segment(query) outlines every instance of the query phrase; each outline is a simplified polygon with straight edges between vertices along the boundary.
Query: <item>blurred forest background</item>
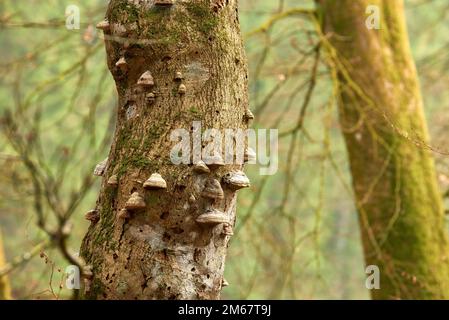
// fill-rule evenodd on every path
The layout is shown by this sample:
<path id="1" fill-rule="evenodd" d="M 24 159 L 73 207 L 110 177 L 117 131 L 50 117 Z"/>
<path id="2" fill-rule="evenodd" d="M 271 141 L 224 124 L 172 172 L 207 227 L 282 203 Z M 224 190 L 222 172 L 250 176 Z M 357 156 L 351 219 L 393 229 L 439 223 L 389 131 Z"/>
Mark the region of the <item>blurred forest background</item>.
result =
<path id="1" fill-rule="evenodd" d="M 324 60 L 316 60 L 317 35 L 314 26 L 304 13 L 314 6 L 312 0 L 240 0 L 240 19 L 249 61 L 251 108 L 256 117 L 253 128 L 278 128 L 280 133 L 280 171 L 274 176 L 259 176 L 257 166 L 249 166 L 248 174 L 252 180 L 252 189 L 240 192 L 237 225 L 228 254 L 225 275 L 231 285 L 223 290 L 223 299 L 368 299 L 369 293 L 365 286 L 365 273 L 356 211 L 354 206 L 347 157 L 339 127 L 335 102 L 332 98 L 332 84 Z M 117 96 L 112 77 L 107 69 L 104 45 L 94 25 L 103 19 L 107 4 L 105 0 L 26 0 L 1 0 L 0 6 L 0 223 L 6 263 L 0 264 L 0 275 L 8 274 L 14 299 L 69 299 L 72 293 L 63 287 L 66 267 L 71 264 L 66 258 L 67 253 L 77 252 L 88 225 L 83 214 L 91 209 L 97 198 L 100 182 L 91 175 L 95 165 L 107 156 L 114 128 Z M 447 149 L 449 138 L 449 39 L 449 5 L 447 0 L 406 0 L 409 34 L 425 101 L 425 110 L 433 144 Z M 449 208 L 449 158 L 435 153 L 441 193 L 446 191 L 445 206 Z M 78 5 L 81 10 L 81 30 L 66 30 L 65 11 L 68 5 Z M 68 241 L 59 241 L 61 233 L 69 234 Z"/>

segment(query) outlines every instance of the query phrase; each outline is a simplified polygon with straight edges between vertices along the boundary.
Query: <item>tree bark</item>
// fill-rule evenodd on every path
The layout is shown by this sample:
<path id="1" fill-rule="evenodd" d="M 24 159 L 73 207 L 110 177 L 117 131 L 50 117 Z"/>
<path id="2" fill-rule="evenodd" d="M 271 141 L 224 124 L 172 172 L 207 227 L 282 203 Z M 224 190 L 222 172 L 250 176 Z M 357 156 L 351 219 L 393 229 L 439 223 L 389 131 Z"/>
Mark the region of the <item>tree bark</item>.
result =
<path id="1" fill-rule="evenodd" d="M 377 265 L 380 269 L 381 289 L 371 291 L 373 299 L 449 299 L 449 244 L 445 226 L 441 196 L 437 185 L 433 159 L 429 151 L 427 130 L 418 80 L 409 45 L 402 0 L 319 0 L 325 31 L 330 37 L 329 56 L 338 71 L 340 98 L 340 120 L 348 150 L 354 190 L 359 213 L 366 265 Z M 380 8 L 381 30 L 369 29 L 365 26 L 367 5 L 376 5 Z"/>
<path id="2" fill-rule="evenodd" d="M 199 223 L 195 220 L 208 209 L 216 209 L 226 213 L 231 225 L 235 223 L 236 192 L 223 186 L 224 198 L 213 201 L 200 195 L 210 179 L 220 181 L 227 172 L 243 169 L 241 164 L 229 164 L 219 167 L 210 167 L 210 173 L 197 173 L 191 165 L 174 165 L 170 159 L 170 151 L 174 144 L 169 138 L 173 130 L 181 127 L 192 133 L 192 121 L 201 121 L 202 128 L 231 129 L 246 129 L 248 125 L 245 115 L 248 106 L 247 67 L 239 27 L 238 0 L 176 0 L 170 5 L 159 5 L 153 1 L 110 0 L 106 17 L 110 26 L 101 26 L 105 32 L 108 66 L 115 80 L 119 98 L 116 129 L 96 207 L 100 220 L 92 223 L 82 243 L 81 256 L 93 273 L 87 276 L 84 298 L 89 299 L 219 299 L 221 291 L 227 246 L 230 237 L 225 223 L 213 225 Z M 168 188 L 147 190 L 141 185 L 154 173 L 159 173 L 166 182 Z M 144 199 L 145 209 L 123 211 L 131 195 L 137 192 Z M 146 71 L 150 71 L 152 79 L 138 86 L 138 81 Z M 117 175 L 118 185 L 107 181 Z M 126 219 L 118 217 L 120 212 L 131 215 Z"/>

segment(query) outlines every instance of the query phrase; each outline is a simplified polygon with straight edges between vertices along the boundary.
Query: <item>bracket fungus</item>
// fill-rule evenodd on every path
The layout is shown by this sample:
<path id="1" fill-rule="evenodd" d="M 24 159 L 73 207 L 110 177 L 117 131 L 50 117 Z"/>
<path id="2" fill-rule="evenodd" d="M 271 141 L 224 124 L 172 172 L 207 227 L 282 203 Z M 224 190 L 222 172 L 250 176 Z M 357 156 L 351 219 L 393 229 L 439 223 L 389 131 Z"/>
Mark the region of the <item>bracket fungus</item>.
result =
<path id="1" fill-rule="evenodd" d="M 244 159 L 245 163 L 251 162 L 252 163 L 256 161 L 257 157 L 256 153 L 252 148 L 248 148 L 245 150 Z"/>
<path id="2" fill-rule="evenodd" d="M 151 92 L 147 94 L 146 97 L 147 102 L 152 103 L 155 101 L 156 97 L 154 93 L 152 92 Z"/>
<path id="3" fill-rule="evenodd" d="M 219 155 L 209 156 L 207 156 L 204 160 L 207 166 L 213 169 L 215 169 L 217 168 L 225 165 L 224 161 L 221 155 L 217 154 Z"/>
<path id="4" fill-rule="evenodd" d="M 206 212 L 197 217 L 196 222 L 203 224 L 218 224 L 227 223 L 229 222 L 228 218 L 226 214 L 218 210 L 214 209 L 207 209 Z"/>
<path id="5" fill-rule="evenodd" d="M 183 74 L 180 72 L 176 72 L 175 75 L 174 79 L 176 80 L 174 81 L 182 81 L 183 77 Z"/>
<path id="6" fill-rule="evenodd" d="M 128 65 L 126 59 L 123 57 L 122 57 L 116 62 L 115 66 L 119 68 L 122 72 L 126 72 L 128 69 Z"/>
<path id="7" fill-rule="evenodd" d="M 153 173 L 145 182 L 142 186 L 146 189 L 166 189 L 167 187 L 166 181 L 163 179 L 161 175 L 157 173 Z"/>
<path id="8" fill-rule="evenodd" d="M 137 85 L 145 87 L 150 87 L 154 86 L 154 79 L 150 71 L 145 71 L 140 77 L 137 83 Z"/>
<path id="9" fill-rule="evenodd" d="M 251 110 L 249 109 L 247 109 L 245 113 L 245 119 L 248 120 L 253 120 L 255 117 Z"/>
<path id="10" fill-rule="evenodd" d="M 219 181 L 215 179 L 211 179 L 206 182 L 206 183 L 201 195 L 206 198 L 214 199 L 223 199 L 224 197 L 224 193 L 222 189 Z"/>
<path id="11" fill-rule="evenodd" d="M 172 0 L 155 0 L 154 3 L 155 6 L 168 7 L 173 5 L 174 3 L 174 1 Z"/>
<path id="12" fill-rule="evenodd" d="M 184 84 L 180 84 L 179 88 L 178 89 L 178 93 L 182 95 L 186 94 L 187 90 L 187 88 Z"/>
<path id="13" fill-rule="evenodd" d="M 87 265 L 82 268 L 82 275 L 84 279 L 86 279 L 91 280 L 93 277 L 92 266 L 88 265 Z"/>
<path id="14" fill-rule="evenodd" d="M 233 229 L 231 225 L 227 223 L 223 227 L 223 234 L 227 236 L 231 236 L 234 235 Z"/>
<path id="15" fill-rule="evenodd" d="M 222 280 L 222 287 L 226 287 L 229 286 L 229 282 L 224 278 Z"/>
<path id="16" fill-rule="evenodd" d="M 105 32 L 111 31 L 110 30 L 110 25 L 108 20 L 104 20 L 100 22 L 96 25 L 96 28 L 104 31 Z"/>
<path id="17" fill-rule="evenodd" d="M 85 219 L 92 222 L 93 223 L 95 223 L 99 221 L 100 217 L 98 210 L 89 210 L 85 215 Z"/>
<path id="18" fill-rule="evenodd" d="M 104 172 L 105 172 L 108 160 L 108 158 L 107 158 L 98 164 L 96 166 L 94 170 L 94 175 L 97 176 L 103 176 Z"/>
<path id="19" fill-rule="evenodd" d="M 131 216 L 130 212 L 126 209 L 124 208 L 119 211 L 118 216 L 120 219 L 124 219 L 125 220 L 130 218 Z"/>
<path id="20" fill-rule="evenodd" d="M 222 178 L 223 182 L 230 188 L 234 190 L 237 190 L 250 187 L 250 182 L 248 178 L 244 172 L 240 171 L 235 171 L 227 174 Z"/>
<path id="21" fill-rule="evenodd" d="M 195 172 L 202 173 L 210 173 L 210 170 L 207 166 L 202 160 L 200 160 L 194 165 L 193 169 Z"/>
<path id="22" fill-rule="evenodd" d="M 146 204 L 143 198 L 138 192 L 134 192 L 125 204 L 125 209 L 128 210 L 137 210 L 146 208 Z"/>
<path id="23" fill-rule="evenodd" d="M 192 204 L 196 202 L 196 198 L 193 194 L 191 195 L 190 196 L 188 201 L 190 201 L 188 202 Z"/>
<path id="24" fill-rule="evenodd" d="M 111 186 L 117 186 L 118 184 L 118 176 L 114 174 L 115 175 L 113 175 L 108 179 L 107 184 Z"/>

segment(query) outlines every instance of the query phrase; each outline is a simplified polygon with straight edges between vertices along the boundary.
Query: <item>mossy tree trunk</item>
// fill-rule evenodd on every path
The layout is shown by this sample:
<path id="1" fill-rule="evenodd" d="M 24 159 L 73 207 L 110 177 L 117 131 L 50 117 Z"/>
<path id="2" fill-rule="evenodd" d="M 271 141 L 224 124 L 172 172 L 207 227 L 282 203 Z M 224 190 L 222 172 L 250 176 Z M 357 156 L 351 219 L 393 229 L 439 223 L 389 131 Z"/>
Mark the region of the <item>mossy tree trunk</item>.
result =
<path id="1" fill-rule="evenodd" d="M 247 67 L 239 27 L 237 0 L 222 1 L 212 0 L 175 0 L 173 5 L 158 6 L 152 1 L 111 0 L 106 17 L 110 26 L 105 28 L 108 66 L 115 79 L 119 98 L 116 130 L 96 207 L 100 216 L 98 222 L 92 224 L 82 244 L 81 256 L 92 269 L 92 276 L 85 289 L 84 297 L 88 299 L 218 299 L 221 292 L 226 252 L 230 236 L 225 224 L 210 225 L 197 223 L 196 218 L 210 208 L 225 212 L 232 226 L 235 221 L 236 193 L 223 186 L 224 198 L 214 202 L 202 197 L 201 193 L 207 181 L 215 178 L 218 182 L 229 171 L 242 169 L 242 165 L 233 164 L 211 169 L 210 173 L 196 173 L 190 165 L 174 165 L 170 159 L 170 151 L 175 143 L 169 140 L 173 130 L 179 127 L 191 132 L 193 121 L 201 121 L 202 129 L 215 128 L 246 129 L 248 125 L 244 115 L 248 104 L 247 89 Z M 132 194 L 138 192 L 147 206 L 143 209 L 131 211 L 128 219 L 119 218 L 119 214 Z M 145 190 L 142 185 L 153 173 L 159 173 L 167 183 L 167 189 Z M 139 86 L 137 81 L 146 71 L 150 71 L 154 84 Z M 108 180 L 116 174 L 119 185 L 108 184 Z"/>
<path id="2" fill-rule="evenodd" d="M 6 276 L 0 277 L 0 300 L 10 300 L 11 298 L 11 290 L 9 282 L 8 276 L 4 275 Z M 4 251 L 2 235 L 1 228 L 0 231 L 0 269 L 6 265 L 6 259 Z"/>
<path id="3" fill-rule="evenodd" d="M 437 185 L 433 159 L 428 147 L 428 137 L 418 79 L 409 45 L 402 0 L 318 0 L 323 18 L 325 33 L 330 36 L 330 43 L 335 50 L 330 49 L 329 53 L 338 69 L 340 100 L 340 120 L 349 155 L 354 190 L 358 206 L 366 265 L 379 265 L 381 278 L 380 289 L 371 291 L 373 299 L 449 299 L 449 245 L 444 219 L 441 196 Z M 380 10 L 380 30 L 365 27 L 366 9 L 369 5 L 376 5 Z"/>

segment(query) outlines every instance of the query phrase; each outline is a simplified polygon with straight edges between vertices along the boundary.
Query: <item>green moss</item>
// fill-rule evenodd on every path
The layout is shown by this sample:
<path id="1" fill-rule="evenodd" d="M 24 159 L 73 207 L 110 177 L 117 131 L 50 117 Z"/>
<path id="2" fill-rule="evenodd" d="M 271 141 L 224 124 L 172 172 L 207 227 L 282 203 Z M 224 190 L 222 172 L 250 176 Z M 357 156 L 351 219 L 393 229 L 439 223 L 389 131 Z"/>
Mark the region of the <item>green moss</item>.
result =
<path id="1" fill-rule="evenodd" d="M 138 22 L 139 26 L 139 35 L 147 39 L 156 39 L 162 45 L 174 45 L 180 42 L 196 40 L 207 41 L 212 35 L 217 38 L 221 39 L 219 27 L 219 16 L 213 13 L 207 1 L 192 2 L 179 4 L 183 6 L 177 9 L 169 10 L 165 8 L 154 7 L 145 11 L 125 0 L 114 1 L 110 11 L 109 17 L 111 21 L 126 24 Z"/>
<path id="2" fill-rule="evenodd" d="M 123 149 L 128 143 L 128 142 L 132 137 L 132 132 L 130 127 L 126 126 L 121 130 L 121 131 L 118 136 L 118 139 L 116 143 L 116 148 L 119 150 Z"/>
<path id="3" fill-rule="evenodd" d="M 106 286 L 99 280 L 101 279 L 94 278 L 91 284 L 90 290 L 87 296 L 87 298 L 97 299 L 100 296 L 106 291 Z"/>
<path id="4" fill-rule="evenodd" d="M 176 44 L 183 41 L 201 40 L 205 40 L 217 29 L 218 23 L 218 17 L 213 14 L 205 1 L 191 3 L 183 3 L 184 8 L 180 8 L 175 10 L 168 10 L 164 8 L 153 8 L 144 13 L 141 17 L 140 21 L 144 29 L 143 33 L 146 38 L 151 39 L 156 39 L 161 45 L 169 45 Z"/>
<path id="5" fill-rule="evenodd" d="M 131 23 L 135 22 L 139 20 L 139 8 L 134 5 L 126 0 L 121 0 L 113 3 L 113 7 L 111 9 L 111 14 L 110 14 L 112 21 L 118 21 L 124 23 Z"/>
<path id="6" fill-rule="evenodd" d="M 188 110 L 193 114 L 198 114 L 199 112 L 199 111 L 196 107 L 192 107 Z"/>
<path id="7" fill-rule="evenodd" d="M 138 149 L 140 147 L 141 141 L 141 140 L 134 138 L 129 141 L 129 147 L 132 149 Z"/>
<path id="8" fill-rule="evenodd" d="M 109 245 L 109 248 L 111 251 L 115 251 L 117 248 L 117 242 L 115 241 L 111 241 Z"/>
<path id="9" fill-rule="evenodd" d="M 151 39 L 155 39 L 156 38 L 160 41 L 166 41 L 171 38 L 177 36 L 167 27 L 170 23 L 170 18 L 169 11 L 164 9 L 154 8 L 145 13 L 144 22 L 146 26 L 146 36 Z"/>
<path id="10" fill-rule="evenodd" d="M 145 137 L 143 143 L 143 147 L 146 151 L 147 150 L 150 148 L 154 141 L 158 139 L 161 135 L 163 129 L 160 127 L 156 127 L 148 132 Z"/>
<path id="11" fill-rule="evenodd" d="M 138 156 L 140 157 L 133 158 L 130 162 L 131 166 L 138 168 L 143 168 L 150 165 L 151 163 L 152 162 L 148 159 L 142 156 Z"/>
<path id="12" fill-rule="evenodd" d="M 189 121 L 203 120 L 202 119 L 204 118 L 204 115 L 202 111 L 195 107 L 191 107 L 189 110 L 184 112 L 184 118 Z"/>
<path id="13" fill-rule="evenodd" d="M 166 18 L 170 16 L 170 11 L 169 11 L 164 8 L 161 8 L 155 7 L 149 10 L 144 14 L 144 18 L 148 20 L 154 22 L 158 20 L 156 19 L 161 19 Z"/>
<path id="14" fill-rule="evenodd" d="M 151 161 L 145 157 L 141 155 L 133 155 L 131 154 L 130 156 L 122 160 L 122 161 L 119 168 L 117 173 L 119 177 L 126 173 L 127 170 L 134 168 L 141 169 L 141 168 L 145 168 L 151 165 Z"/>
<path id="15" fill-rule="evenodd" d="M 156 194 L 152 193 L 147 195 L 146 199 L 145 199 L 148 204 L 152 204 L 155 205 L 159 203 L 159 198 Z"/>
<path id="16" fill-rule="evenodd" d="M 185 4 L 187 10 L 190 14 L 198 29 L 200 31 L 206 35 L 209 35 L 218 25 L 218 19 L 212 12 L 207 2 L 190 2 Z"/>

